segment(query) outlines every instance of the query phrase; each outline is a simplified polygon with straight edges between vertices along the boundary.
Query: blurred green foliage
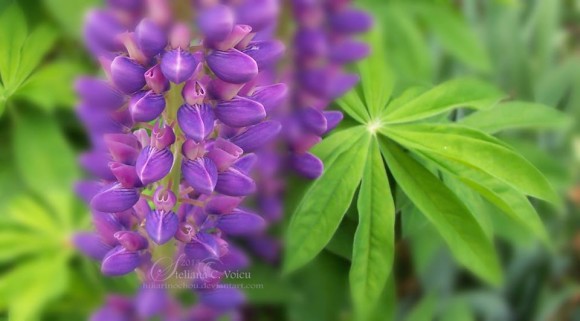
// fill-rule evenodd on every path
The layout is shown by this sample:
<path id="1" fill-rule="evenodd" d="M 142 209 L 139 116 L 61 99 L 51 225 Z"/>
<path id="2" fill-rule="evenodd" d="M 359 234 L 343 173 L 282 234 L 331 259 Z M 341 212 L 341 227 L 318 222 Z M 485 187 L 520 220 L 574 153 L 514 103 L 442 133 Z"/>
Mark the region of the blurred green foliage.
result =
<path id="1" fill-rule="evenodd" d="M 393 82 L 373 82 L 365 97 L 385 92 L 392 86 L 393 96 L 408 95 L 416 96 L 434 85 L 461 76 L 477 77 L 502 88 L 516 102 L 476 113 L 462 108 L 452 114 L 453 119 L 497 135 L 537 167 L 566 201 L 564 208 L 557 210 L 540 202 L 531 202 L 543 220 L 551 246 L 549 250 L 539 244 L 539 235 L 520 230 L 517 222 L 498 212 L 491 203 L 462 189 L 458 192 L 473 212 L 484 213 L 490 220 L 479 224 L 497 235 L 495 243 L 506 281 L 500 287 L 490 287 L 475 279 L 458 265 L 436 229 L 426 223 L 422 213 L 408 201 L 400 189 L 394 190 L 396 209 L 405 209 L 397 215 L 393 271 L 380 297 L 373 320 L 579 320 L 580 223 L 578 198 L 567 197 L 579 194 L 580 142 L 578 122 L 566 125 L 574 130 L 558 130 L 566 120 L 548 107 L 563 112 L 576 121 L 580 115 L 580 1 L 568 0 L 356 0 L 374 13 L 382 30 L 383 60 L 391 69 Z M 79 73 L 94 73 L 97 69 L 81 47 L 80 26 L 85 8 L 98 4 L 100 0 L 0 0 L 0 222 L 0 316 L 16 321 L 39 320 L 86 320 L 90 311 L 100 304 L 106 292 L 134 293 L 137 281 L 133 278 L 103 279 L 94 263 L 76 253 L 71 246 L 70 237 L 75 230 L 90 228 L 88 210 L 73 196 L 71 183 L 82 176 L 75 157 L 87 144 L 83 131 L 74 116 L 72 82 Z M 254 320 L 282 319 L 308 321 L 349 320 L 353 318 L 348 280 L 353 240 L 356 228 L 357 205 L 352 203 L 338 230 L 320 255 L 301 270 L 282 280 L 275 268 L 258 264 L 252 268 L 253 275 L 268 288 L 247 293 L 256 306 L 251 312 Z M 295 181 L 288 197 L 288 214 L 297 204 L 306 182 Z M 379 70 L 371 68 L 362 72 L 367 79 Z M 443 175 L 447 186 L 453 190 L 453 178 Z"/>

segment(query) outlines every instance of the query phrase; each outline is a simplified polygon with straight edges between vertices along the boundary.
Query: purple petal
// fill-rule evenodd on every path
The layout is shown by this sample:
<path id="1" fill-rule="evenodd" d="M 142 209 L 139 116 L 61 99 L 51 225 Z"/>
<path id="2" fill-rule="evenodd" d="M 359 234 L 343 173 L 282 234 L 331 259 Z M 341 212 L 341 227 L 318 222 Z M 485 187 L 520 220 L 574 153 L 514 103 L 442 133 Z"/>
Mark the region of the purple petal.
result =
<path id="1" fill-rule="evenodd" d="M 193 259 L 202 260 L 210 258 L 219 258 L 220 256 L 219 243 L 214 235 L 204 233 L 197 233 L 197 234 L 191 243 L 186 244 L 185 249 L 185 253 L 189 258 Z"/>
<path id="2" fill-rule="evenodd" d="M 199 143 L 204 140 L 213 131 L 214 125 L 214 115 L 211 106 L 207 104 L 190 106 L 192 105 L 183 104 L 177 112 L 177 119 L 180 127 L 187 137 Z"/>
<path id="3" fill-rule="evenodd" d="M 138 44 L 140 48 L 147 57 L 152 57 L 158 54 L 163 51 L 167 44 L 167 36 L 164 30 L 149 19 L 143 19 L 137 26 L 135 30 L 136 35 Z"/>
<path id="4" fill-rule="evenodd" d="M 266 112 L 270 112 L 281 106 L 284 102 L 286 98 L 288 90 L 287 85 L 283 83 L 280 83 L 272 85 L 266 86 L 256 88 L 252 94 L 251 98 L 256 101 L 262 104 L 266 111 Z"/>
<path id="5" fill-rule="evenodd" d="M 231 196 L 245 196 L 254 193 L 256 188 L 255 182 L 251 178 L 247 176 L 235 169 L 231 168 L 229 170 L 222 173 L 219 173 L 217 183 L 215 189 L 219 193 Z"/>
<path id="6" fill-rule="evenodd" d="M 84 38 L 89 49 L 99 51 L 118 51 L 123 49 L 122 43 L 118 41 L 117 36 L 118 35 L 125 31 L 125 29 L 113 15 L 103 10 L 94 10 L 87 15 L 84 27 Z"/>
<path id="7" fill-rule="evenodd" d="M 256 124 L 266 117 L 266 113 L 263 106 L 259 103 L 250 99 L 238 96 L 235 96 L 232 100 L 219 102 L 215 109 L 215 114 L 217 118 L 225 124 L 232 127 L 244 127 Z"/>
<path id="8" fill-rule="evenodd" d="M 95 195 L 91 201 L 91 207 L 98 211 L 110 213 L 121 212 L 130 208 L 138 202 L 139 198 L 139 194 L 137 190 L 133 188 L 126 188 L 117 183 L 118 184 L 112 184 L 103 189 L 102 191 Z"/>
<path id="9" fill-rule="evenodd" d="M 351 40 L 347 40 L 335 45 L 334 45 L 330 51 L 330 59 L 334 62 L 340 64 L 344 64 L 354 62 L 362 59 L 368 56 L 370 52 L 370 47 L 366 43 L 358 41 Z"/>
<path id="10" fill-rule="evenodd" d="M 169 307 L 170 303 L 170 299 L 166 290 L 158 288 L 144 288 L 144 287 L 139 290 L 135 299 L 136 309 L 137 315 L 142 318 L 149 319 L 157 315 L 159 315 Z"/>
<path id="11" fill-rule="evenodd" d="M 102 241 L 101 237 L 93 233 L 78 233 L 73 236 L 73 242 L 76 248 L 77 248 L 84 254 L 96 260 L 102 260 L 105 256 L 113 247 L 107 244 Z"/>
<path id="12" fill-rule="evenodd" d="M 145 76 L 146 83 L 149 88 L 154 92 L 158 94 L 165 92 L 170 89 L 170 83 L 164 75 L 159 64 L 157 64 L 146 71 Z"/>
<path id="13" fill-rule="evenodd" d="M 165 109 L 166 103 L 164 96 L 161 94 L 157 94 L 152 91 L 142 91 L 132 96 L 129 103 L 129 110 L 131 114 L 133 121 L 138 122 L 148 122 L 153 120 L 160 116 L 164 109 Z"/>
<path id="14" fill-rule="evenodd" d="M 204 304 L 219 310 L 227 311 L 235 308 L 240 306 L 245 302 L 245 298 L 243 294 L 240 290 L 233 288 L 218 288 L 201 292 L 200 297 L 200 302 Z"/>
<path id="15" fill-rule="evenodd" d="M 212 160 L 206 157 L 204 157 L 191 160 L 185 160 L 182 164 L 182 170 L 183 176 L 187 183 L 197 192 L 204 194 L 211 194 L 215 188 L 218 174 L 216 166 Z"/>
<path id="16" fill-rule="evenodd" d="M 141 181 L 145 185 L 147 185 L 160 180 L 166 176 L 171 170 L 174 158 L 172 152 L 167 148 L 161 149 L 157 149 L 151 146 L 146 146 L 141 152 L 136 162 L 136 167 L 137 173 Z"/>
<path id="17" fill-rule="evenodd" d="M 127 274 L 131 272 L 136 269 L 139 265 L 141 260 L 139 254 L 136 252 L 131 252 L 127 250 L 121 246 L 118 246 L 113 249 L 107 253 L 101 264 L 101 272 L 108 276 L 118 276 Z"/>
<path id="18" fill-rule="evenodd" d="M 290 163 L 291 167 L 304 177 L 311 179 L 315 179 L 319 177 L 323 172 L 324 168 L 323 162 L 315 156 L 309 153 L 302 154 L 293 154 L 290 158 Z"/>
<path id="19" fill-rule="evenodd" d="M 173 212 L 167 212 L 159 210 L 154 210 L 149 213 L 146 219 L 145 228 L 148 234 L 152 240 L 156 243 L 160 245 L 165 243 L 172 239 L 175 234 L 178 230 L 179 222 L 177 215 Z"/>
<path id="20" fill-rule="evenodd" d="M 179 84 L 191 78 L 199 62 L 197 60 L 194 55 L 180 48 L 176 49 L 165 53 L 162 58 L 161 67 L 163 73 L 167 79 L 174 83 Z"/>
<path id="21" fill-rule="evenodd" d="M 227 214 L 232 212 L 243 200 L 243 198 L 217 194 L 212 197 L 205 205 L 205 211 L 210 214 Z"/>
<path id="22" fill-rule="evenodd" d="M 256 62 L 260 71 L 274 64 L 282 55 L 285 49 L 284 45 L 281 41 L 275 40 L 268 40 L 266 41 L 255 41 L 250 43 L 247 48 L 242 51 L 244 53 L 253 58 Z"/>
<path id="23" fill-rule="evenodd" d="M 176 137 L 174 131 L 172 127 L 164 124 L 156 123 L 152 131 L 151 136 L 151 146 L 158 149 L 163 149 L 170 146 L 175 143 Z"/>
<path id="24" fill-rule="evenodd" d="M 344 116 L 343 116 L 342 112 L 338 111 L 324 111 L 323 114 L 327 121 L 327 132 L 328 132 L 335 128 L 342 120 Z"/>
<path id="25" fill-rule="evenodd" d="M 327 121 L 322 112 L 314 108 L 307 107 L 309 108 L 304 108 L 299 111 L 298 116 L 302 124 L 309 130 L 318 135 L 323 135 L 327 130 Z"/>
<path id="26" fill-rule="evenodd" d="M 211 159 L 216 165 L 219 171 L 223 171 L 230 167 L 243 153 L 243 150 L 236 145 L 222 138 L 218 138 L 214 143 L 212 149 L 208 152 L 207 157 Z"/>
<path id="27" fill-rule="evenodd" d="M 132 188 L 137 187 L 141 187 L 142 183 L 137 175 L 136 171 L 135 166 L 127 165 L 122 163 L 116 162 L 110 162 L 109 166 L 112 172 L 123 187 Z"/>
<path id="28" fill-rule="evenodd" d="M 120 245 L 124 247 L 128 251 L 134 252 L 145 249 L 148 247 L 147 239 L 140 235 L 139 233 L 131 231 L 119 231 L 114 234 L 114 237 L 118 240 Z"/>
<path id="29" fill-rule="evenodd" d="M 80 181 L 76 183 L 75 184 L 75 193 L 87 203 L 90 203 L 91 199 L 101 190 L 103 186 L 102 183 L 94 181 Z"/>
<path id="30" fill-rule="evenodd" d="M 250 172 L 254 167 L 259 157 L 255 154 L 251 153 L 252 154 L 247 154 L 235 162 L 233 166 L 239 171 L 245 174 L 249 174 Z"/>
<path id="31" fill-rule="evenodd" d="M 211 42 L 215 42 L 225 40 L 227 36 L 231 33 L 234 25 L 234 14 L 229 6 L 219 4 L 202 11 L 199 16 L 198 22 L 200 30 L 207 40 Z"/>
<path id="32" fill-rule="evenodd" d="M 222 80 L 229 83 L 238 84 L 246 83 L 254 78 L 258 73 L 258 65 L 251 57 L 235 49 L 231 49 L 226 51 L 213 50 L 206 58 L 207 62 L 210 68 L 215 74 L 218 77 Z"/>
<path id="33" fill-rule="evenodd" d="M 272 140 L 280 131 L 281 127 L 280 123 L 276 121 L 265 121 L 261 123 L 250 127 L 242 133 L 230 139 L 232 142 L 240 147 L 246 152 L 251 152 L 256 150 Z"/>
<path id="34" fill-rule="evenodd" d="M 105 80 L 87 77 L 80 77 L 75 83 L 75 89 L 85 105 L 90 106 L 90 107 L 110 111 L 115 110 L 121 107 L 125 101 L 122 93 L 117 90 L 110 85 Z"/>
<path id="35" fill-rule="evenodd" d="M 331 27 L 334 31 L 347 34 L 360 33 L 364 32 L 368 30 L 372 27 L 373 21 L 371 16 L 366 12 L 361 10 L 353 9 L 347 9 L 336 13 L 331 17 L 330 22 Z"/>
<path id="36" fill-rule="evenodd" d="M 273 23 L 278 15 L 279 9 L 278 1 L 274 0 L 248 0 L 236 7 L 236 11 L 237 23 L 251 26 L 254 32 L 260 31 Z"/>
<path id="37" fill-rule="evenodd" d="M 153 201 L 157 209 L 165 211 L 171 211 L 175 205 L 177 201 L 175 194 L 170 190 L 163 186 L 159 186 L 155 192 L 153 196 Z"/>
<path id="38" fill-rule="evenodd" d="M 139 91 L 146 83 L 144 75 L 146 71 L 146 69 L 135 61 L 125 56 L 117 56 L 111 64 L 111 74 L 112 80 L 116 87 L 126 94 L 130 94 Z"/>
<path id="39" fill-rule="evenodd" d="M 93 151 L 82 154 L 79 159 L 81 166 L 93 175 L 99 178 L 111 181 L 116 179 L 108 166 L 108 163 L 111 161 L 110 156 L 102 152 L 96 151 Z"/>
<path id="40" fill-rule="evenodd" d="M 229 235 L 251 235 L 264 230 L 266 223 L 262 217 L 256 214 L 251 213 L 243 211 L 238 209 L 229 214 L 224 214 L 219 216 L 216 227 L 223 231 L 225 233 Z"/>

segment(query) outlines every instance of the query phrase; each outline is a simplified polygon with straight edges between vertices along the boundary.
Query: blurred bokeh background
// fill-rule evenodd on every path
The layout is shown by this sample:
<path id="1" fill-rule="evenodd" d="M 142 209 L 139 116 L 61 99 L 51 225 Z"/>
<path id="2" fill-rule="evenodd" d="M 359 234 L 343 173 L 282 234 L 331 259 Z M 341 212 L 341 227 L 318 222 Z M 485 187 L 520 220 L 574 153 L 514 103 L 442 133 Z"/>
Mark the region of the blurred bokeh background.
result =
<path id="1" fill-rule="evenodd" d="M 76 162 L 77 154 L 88 146 L 85 134 L 74 114 L 75 98 L 71 83 L 78 74 L 96 73 L 98 68 L 82 48 L 81 25 L 85 10 L 100 4 L 100 0 L 0 0 L 0 320 L 86 320 L 91 311 L 101 304 L 106 292 L 133 294 L 138 286 L 134 276 L 112 279 L 101 276 L 95 263 L 77 253 L 69 240 L 74 231 L 90 229 L 89 211 L 74 195 L 71 184 L 83 175 Z M 472 278 L 455 263 L 439 236 L 427 228 L 413 235 L 401 235 L 397 244 L 395 273 L 391 280 L 395 285 L 396 293 L 386 293 L 381 311 L 396 311 L 397 320 L 546 320 L 580 320 L 580 137 L 577 122 L 571 127 L 547 131 L 540 122 L 535 130 L 518 130 L 502 133 L 501 137 L 519 151 L 545 174 L 567 203 L 564 211 L 557 211 L 540 203 L 536 204 L 553 242 L 551 250 L 540 246 L 534 235 L 520 233 L 500 216 L 491 214 L 504 269 L 505 282 L 500 288 L 491 288 Z M 580 0 L 356 0 L 359 6 L 369 9 L 377 19 L 377 28 L 382 28 L 387 59 L 397 76 L 397 93 L 413 85 L 432 85 L 462 75 L 474 75 L 497 85 L 514 98 L 542 103 L 562 111 L 576 121 L 580 115 Z M 288 280 L 277 278 L 277 268 L 255 264 L 252 282 L 266 283 L 265 289 L 249 291 L 253 320 L 298 320 L 302 321 L 349 320 L 348 295 L 348 262 L 349 243 L 336 238 L 317 260 Z M 388 320 L 386 313 L 377 313 L 377 320 Z"/>

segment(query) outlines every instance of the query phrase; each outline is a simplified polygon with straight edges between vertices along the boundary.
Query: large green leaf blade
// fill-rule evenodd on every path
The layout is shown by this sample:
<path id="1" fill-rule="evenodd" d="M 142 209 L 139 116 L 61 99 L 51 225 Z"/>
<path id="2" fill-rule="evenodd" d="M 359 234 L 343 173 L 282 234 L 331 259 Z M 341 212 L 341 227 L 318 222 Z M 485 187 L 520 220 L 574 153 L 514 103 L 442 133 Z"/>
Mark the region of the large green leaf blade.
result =
<path id="1" fill-rule="evenodd" d="M 287 232 L 287 240 L 286 255 L 284 263 L 284 271 L 288 273 L 302 266 L 314 258 L 327 244 L 338 227 L 343 216 L 350 204 L 361 179 L 364 167 L 370 136 L 365 136 L 356 141 L 343 142 L 350 145 L 349 149 L 337 156 L 335 160 L 329 164 L 322 176 L 312 184 L 299 204 L 292 216 Z"/>
<path id="2" fill-rule="evenodd" d="M 344 111 L 356 121 L 362 124 L 366 123 L 370 118 L 367 110 L 365 104 L 357 92 L 356 89 L 352 89 L 336 101 L 340 108 Z"/>
<path id="3" fill-rule="evenodd" d="M 559 197 L 542 173 L 521 156 L 501 143 L 495 143 L 496 139 L 481 132 L 466 127 L 451 125 L 438 125 L 416 124 L 414 125 L 402 125 L 383 128 L 383 132 L 388 136 L 406 147 L 428 154 L 460 162 L 465 165 L 477 168 L 509 184 L 524 194 L 536 197 L 556 204 L 560 203 Z"/>
<path id="4" fill-rule="evenodd" d="M 492 108 L 474 113 L 467 117 L 462 119 L 460 123 L 467 126 L 473 127 L 488 133 L 495 133 L 507 129 L 531 128 L 532 129 L 558 129 L 565 128 L 571 125 L 571 118 L 553 108 L 541 104 L 516 101 L 496 105 Z"/>
<path id="5" fill-rule="evenodd" d="M 418 209 L 425 215 L 443 237 L 457 260 L 475 274 L 491 284 L 499 284 L 502 279 L 501 268 L 494 248 L 492 243 L 476 220 L 463 203 L 440 181 L 430 172 L 409 156 L 397 145 L 387 140 L 381 140 L 383 154 L 394 177 L 405 193 L 413 202 Z"/>
<path id="6" fill-rule="evenodd" d="M 389 123 L 402 123 L 416 121 L 437 115 L 459 107 L 478 107 L 482 105 L 490 105 L 500 100 L 503 94 L 494 87 L 482 81 L 469 78 L 452 80 L 442 84 L 424 93 L 397 108 L 393 109 L 387 108 L 383 116 L 383 120 Z"/>
<path id="7" fill-rule="evenodd" d="M 21 49 L 26 39 L 27 33 L 27 28 L 25 16 L 15 1 L 0 11 L 0 73 L 3 85 L 8 97 L 12 93 L 16 81 L 18 77 L 18 71 L 20 63 Z"/>
<path id="8" fill-rule="evenodd" d="M 357 65 L 361 76 L 361 85 L 369 115 L 373 118 L 379 114 L 380 110 L 384 108 L 388 102 L 394 87 L 394 74 L 387 62 L 388 57 L 383 44 L 382 32 L 380 28 L 375 28 L 367 35 L 366 39 L 369 43 L 372 49 L 370 56 Z"/>
<path id="9" fill-rule="evenodd" d="M 365 316 L 372 310 L 383 290 L 391 271 L 394 255 L 394 249 L 395 207 L 377 140 L 373 139 L 368 154 L 367 163 L 364 171 L 357 204 L 359 215 L 359 223 L 355 234 L 352 258 L 352 264 L 349 277 L 353 299 L 358 315 Z"/>

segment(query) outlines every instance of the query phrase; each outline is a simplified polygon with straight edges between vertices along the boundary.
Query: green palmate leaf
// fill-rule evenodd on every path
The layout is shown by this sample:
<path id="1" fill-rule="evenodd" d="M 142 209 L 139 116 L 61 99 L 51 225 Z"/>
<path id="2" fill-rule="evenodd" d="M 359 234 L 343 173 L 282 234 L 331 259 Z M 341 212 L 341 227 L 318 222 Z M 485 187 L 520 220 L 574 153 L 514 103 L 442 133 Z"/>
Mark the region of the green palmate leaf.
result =
<path id="1" fill-rule="evenodd" d="M 355 120 L 361 123 L 366 123 L 370 118 L 368 112 L 364 103 L 359 95 L 356 91 L 356 88 L 355 87 L 336 101 L 340 108 L 344 111 Z"/>
<path id="2" fill-rule="evenodd" d="M 394 246 L 395 210 L 394 203 L 377 141 L 373 139 L 368 152 L 367 161 L 363 176 L 357 204 L 359 215 L 359 223 L 355 234 L 350 275 L 350 283 L 354 303 L 359 316 L 366 316 L 372 309 L 376 303 L 385 285 L 391 270 L 394 254 Z"/>
<path id="3" fill-rule="evenodd" d="M 383 132 L 388 136 L 408 148 L 419 151 L 431 156 L 441 157 L 459 162 L 467 166 L 478 168 L 482 171 L 509 184 L 522 193 L 536 197 L 556 204 L 560 203 L 558 196 L 542 173 L 521 156 L 497 141 L 496 139 L 481 132 L 464 127 L 449 125 L 432 125 L 418 124 L 416 125 L 402 125 L 383 128 Z"/>
<path id="4" fill-rule="evenodd" d="M 444 239 L 458 261 L 484 280 L 492 284 L 499 284 L 502 278 L 501 270 L 495 250 L 492 243 L 468 209 L 443 183 L 395 144 L 385 139 L 381 139 L 382 151 L 391 171 L 397 182 L 406 194 L 435 227 Z"/>
<path id="5" fill-rule="evenodd" d="M 405 321 L 429 321 L 434 319 L 436 304 L 435 300 L 435 296 L 431 294 L 425 296 L 416 304 L 411 312 L 406 316 Z"/>
<path id="6" fill-rule="evenodd" d="M 324 139 L 323 141 L 312 148 L 311 152 L 321 159 L 324 163 L 328 163 L 353 145 L 349 142 L 357 141 L 362 135 L 366 134 L 366 129 L 362 126 L 356 126 L 333 133 Z"/>
<path id="7" fill-rule="evenodd" d="M 324 174 L 312 184 L 293 213 L 287 233 L 287 243 L 284 270 L 287 273 L 297 269 L 311 260 L 325 247 L 338 227 L 343 216 L 350 204 L 360 181 L 366 160 L 366 152 L 370 140 L 370 136 L 365 136 L 355 141 L 351 140 L 342 143 L 350 147 L 328 164 Z"/>
<path id="8" fill-rule="evenodd" d="M 42 25 L 37 27 L 29 34 L 21 50 L 21 56 L 18 69 L 19 81 L 18 86 L 28 77 L 39 64 L 44 56 L 46 55 L 53 46 L 57 37 L 57 34 L 55 30 L 45 25 Z"/>
<path id="9" fill-rule="evenodd" d="M 561 129 L 567 127 L 571 124 L 572 119 L 553 108 L 540 104 L 516 101 L 496 105 L 491 109 L 479 111 L 461 120 L 461 124 L 468 126 L 473 127 L 488 133 L 495 133 L 506 129 L 523 128 L 543 129 L 547 128 L 556 129 Z"/>
<path id="10" fill-rule="evenodd" d="M 366 106 L 371 117 L 373 118 L 377 116 L 380 110 L 384 108 L 388 102 L 393 90 L 394 82 L 394 75 L 390 67 L 387 62 L 387 55 L 382 42 L 382 33 L 380 28 L 375 28 L 367 35 L 367 40 L 371 46 L 372 51 L 370 56 L 357 65 L 361 76 L 361 85 L 365 100 Z"/>
<path id="11" fill-rule="evenodd" d="M 13 90 L 13 85 L 18 76 L 17 74 L 20 61 L 21 49 L 26 39 L 27 31 L 26 20 L 22 11 L 14 1 L 0 12 L 0 73 L 5 90 L 9 93 Z"/>
<path id="12" fill-rule="evenodd" d="M 81 36 L 83 17 L 86 12 L 91 8 L 99 5 L 102 2 L 98 0 L 78 0 L 74 1 L 64 0 L 43 0 L 44 5 L 62 26 L 67 33 L 72 36 L 77 37 Z"/>
<path id="13" fill-rule="evenodd" d="M 466 22 L 462 20 L 461 16 L 457 13 L 453 12 L 451 8 L 433 4 L 429 5 L 424 3 L 415 7 L 420 16 L 434 33 L 448 51 L 464 63 L 480 71 L 489 71 L 491 67 L 489 56 L 480 40 L 469 27 Z"/>
<path id="14" fill-rule="evenodd" d="M 490 175 L 478 169 L 464 165 L 460 162 L 434 157 L 430 159 L 438 164 L 440 168 L 456 176 L 467 186 L 478 193 L 500 209 L 513 220 L 546 243 L 549 242 L 548 235 L 540 218 L 526 196 Z"/>
<path id="15" fill-rule="evenodd" d="M 434 116 L 451 110 L 460 107 L 478 107 L 482 105 L 490 105 L 498 101 L 503 96 L 496 88 L 484 82 L 473 79 L 457 79 L 442 84 L 403 104 L 399 107 L 393 109 L 387 108 L 383 116 L 383 120 L 389 123 L 399 123 L 410 122 Z"/>

